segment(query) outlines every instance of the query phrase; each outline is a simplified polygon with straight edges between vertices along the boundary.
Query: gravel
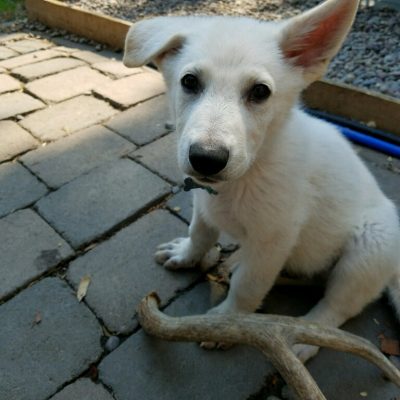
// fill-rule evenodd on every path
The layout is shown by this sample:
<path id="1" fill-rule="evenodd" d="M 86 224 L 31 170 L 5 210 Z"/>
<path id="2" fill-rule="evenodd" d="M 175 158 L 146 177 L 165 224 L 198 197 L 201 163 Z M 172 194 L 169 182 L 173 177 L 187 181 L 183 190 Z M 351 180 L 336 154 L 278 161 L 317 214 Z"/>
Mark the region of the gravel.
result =
<path id="1" fill-rule="evenodd" d="M 395 97 L 400 98 L 400 15 L 398 11 L 370 6 L 373 0 L 363 0 L 353 28 L 342 49 L 332 62 L 327 74 L 327 78 L 340 82 L 371 90 Z M 183 15 L 204 14 L 213 15 L 217 14 L 250 16 L 261 19 L 270 20 L 277 20 L 295 15 L 321 2 L 320 0 L 201 0 L 135 0 L 64 0 L 69 4 L 130 21 L 136 21 L 146 17 L 161 15 Z"/>

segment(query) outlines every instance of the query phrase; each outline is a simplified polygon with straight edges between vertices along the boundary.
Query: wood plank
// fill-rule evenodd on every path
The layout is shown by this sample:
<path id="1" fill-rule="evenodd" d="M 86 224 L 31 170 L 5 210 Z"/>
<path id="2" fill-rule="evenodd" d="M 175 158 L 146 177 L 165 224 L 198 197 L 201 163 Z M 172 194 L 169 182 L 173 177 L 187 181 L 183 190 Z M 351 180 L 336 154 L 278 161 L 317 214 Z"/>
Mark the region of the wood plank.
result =
<path id="1" fill-rule="evenodd" d="M 327 80 L 322 80 L 314 83 L 303 93 L 303 100 L 306 106 L 312 108 L 359 121 L 368 124 L 373 121 L 377 128 L 400 136 L 400 100 L 377 93 L 373 93 L 347 85 L 335 83 Z"/>
<path id="2" fill-rule="evenodd" d="M 335 83 L 327 80 L 322 80 L 314 83 L 303 93 L 303 99 L 305 106 L 369 124 L 372 120 L 377 128 L 400 136 L 400 101 L 394 98 L 367 91 L 347 85 Z M 123 20 L 106 16 L 102 14 L 81 9 L 77 7 L 66 5 L 56 0 L 25 0 L 29 18 L 37 20 L 49 26 L 59 29 L 64 29 L 70 32 L 108 45 L 114 49 L 123 49 L 126 34 L 131 24 Z"/>
<path id="3" fill-rule="evenodd" d="M 131 24 L 129 22 L 106 16 L 102 14 L 81 9 L 73 6 L 67 5 L 55 0 L 26 0 L 26 8 L 30 19 L 39 21 L 48 26 L 59 29 L 64 29 L 69 32 L 109 45 L 112 49 L 122 49 L 124 45 L 125 36 Z"/>

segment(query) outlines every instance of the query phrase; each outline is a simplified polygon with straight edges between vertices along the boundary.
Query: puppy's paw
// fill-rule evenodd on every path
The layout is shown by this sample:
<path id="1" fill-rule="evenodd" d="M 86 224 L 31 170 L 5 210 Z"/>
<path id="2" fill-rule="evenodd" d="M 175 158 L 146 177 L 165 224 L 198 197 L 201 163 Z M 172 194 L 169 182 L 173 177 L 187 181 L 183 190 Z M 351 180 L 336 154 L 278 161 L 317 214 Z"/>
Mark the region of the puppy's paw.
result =
<path id="1" fill-rule="evenodd" d="M 177 238 L 170 242 L 162 244 L 158 247 L 155 256 L 155 261 L 168 269 L 173 270 L 188 268 L 192 268 L 198 265 L 202 270 L 206 270 L 213 266 L 218 262 L 220 254 L 220 249 L 214 246 L 209 252 L 204 255 L 195 250 L 195 249 L 190 238 Z"/>
<path id="2" fill-rule="evenodd" d="M 300 360 L 300 361 L 304 363 L 306 362 L 317 354 L 319 350 L 319 347 L 310 345 L 298 344 L 297 344 L 293 346 L 293 351 Z"/>
<path id="3" fill-rule="evenodd" d="M 193 253 L 191 242 L 190 238 L 177 238 L 170 242 L 159 245 L 155 254 L 155 258 L 156 262 L 171 270 L 186 268 L 192 268 L 200 261 Z"/>

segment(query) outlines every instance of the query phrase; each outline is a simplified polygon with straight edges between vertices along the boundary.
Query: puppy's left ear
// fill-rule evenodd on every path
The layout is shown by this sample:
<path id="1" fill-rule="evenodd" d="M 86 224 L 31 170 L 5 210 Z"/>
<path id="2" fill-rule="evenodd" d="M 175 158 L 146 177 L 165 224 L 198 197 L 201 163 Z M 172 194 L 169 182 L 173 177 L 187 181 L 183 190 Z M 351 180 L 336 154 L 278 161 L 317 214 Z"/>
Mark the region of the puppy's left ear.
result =
<path id="1" fill-rule="evenodd" d="M 151 19 L 145 20 L 135 23 L 129 30 L 125 42 L 125 49 L 123 61 L 124 65 L 128 67 L 138 67 L 153 61 L 157 64 L 161 63 L 162 59 L 168 54 L 178 50 L 183 44 L 185 40 L 185 30 L 187 23 L 187 18 L 183 17 L 159 17 Z"/>
<path id="2" fill-rule="evenodd" d="M 358 8 L 359 0 L 328 0 L 320 5 L 298 16 L 289 19 L 280 33 L 280 47 L 284 57 L 291 65 L 301 70 L 304 80 L 308 84 L 318 79 L 324 74 L 329 62 L 338 51 L 350 29 Z"/>

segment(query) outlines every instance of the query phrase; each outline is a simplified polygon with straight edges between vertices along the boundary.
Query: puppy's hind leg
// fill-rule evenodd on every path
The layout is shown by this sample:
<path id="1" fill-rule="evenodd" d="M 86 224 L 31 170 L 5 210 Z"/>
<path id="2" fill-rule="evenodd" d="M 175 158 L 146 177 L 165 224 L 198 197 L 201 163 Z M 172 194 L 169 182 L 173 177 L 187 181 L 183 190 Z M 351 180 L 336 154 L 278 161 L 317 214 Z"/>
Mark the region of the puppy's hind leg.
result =
<path id="1" fill-rule="evenodd" d="M 335 267 L 328 281 L 325 296 L 304 318 L 331 327 L 338 327 L 346 321 L 360 313 L 364 307 L 377 298 L 393 278 L 399 274 L 398 247 L 400 243 L 399 238 L 400 234 L 396 212 L 392 207 L 381 207 L 370 212 L 367 218 L 355 231 L 348 243 L 341 258 Z M 318 352 L 318 347 L 298 344 L 294 346 L 294 351 L 303 362 L 314 356 Z"/>

